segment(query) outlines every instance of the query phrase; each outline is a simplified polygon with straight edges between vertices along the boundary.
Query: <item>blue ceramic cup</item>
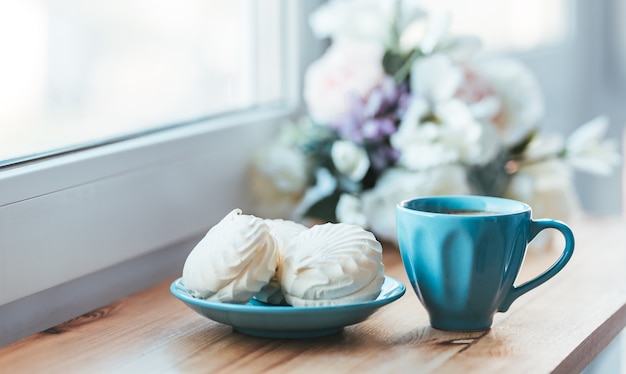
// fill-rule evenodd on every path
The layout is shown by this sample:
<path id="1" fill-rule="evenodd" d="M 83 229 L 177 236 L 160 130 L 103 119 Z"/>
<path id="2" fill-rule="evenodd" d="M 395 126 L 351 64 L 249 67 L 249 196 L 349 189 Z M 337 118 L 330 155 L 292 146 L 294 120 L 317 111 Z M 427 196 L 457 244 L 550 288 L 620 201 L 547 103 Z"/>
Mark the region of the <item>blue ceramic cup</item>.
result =
<path id="1" fill-rule="evenodd" d="M 571 258 L 574 248 L 574 237 L 570 228 L 561 222 L 549 219 L 531 219 L 531 207 L 521 202 L 500 198 L 477 196 L 434 196 L 407 200 L 399 203 L 396 208 L 398 242 L 403 263 L 412 287 L 429 314 L 431 326 L 443 330 L 466 331 L 484 330 L 490 328 L 495 312 L 506 312 L 513 301 L 523 294 L 542 284 L 561 270 Z M 541 231 L 547 228 L 559 230 L 565 238 L 565 247 L 559 259 L 546 271 L 530 281 L 516 287 L 514 283 L 523 261 L 528 243 Z"/>

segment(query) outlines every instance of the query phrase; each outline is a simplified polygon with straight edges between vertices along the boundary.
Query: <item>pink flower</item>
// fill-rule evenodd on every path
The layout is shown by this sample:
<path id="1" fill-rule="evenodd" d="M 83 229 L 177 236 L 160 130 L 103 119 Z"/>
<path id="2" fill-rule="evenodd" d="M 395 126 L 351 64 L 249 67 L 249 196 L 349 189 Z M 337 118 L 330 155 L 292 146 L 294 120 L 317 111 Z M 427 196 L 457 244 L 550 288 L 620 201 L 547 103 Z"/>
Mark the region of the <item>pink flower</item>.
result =
<path id="1" fill-rule="evenodd" d="M 383 51 L 379 45 L 367 43 L 337 43 L 332 45 L 322 57 L 311 65 L 304 76 L 304 99 L 308 107 L 311 116 L 317 123 L 328 124 L 349 113 L 350 95 L 357 95 L 364 98 L 376 86 L 380 83 L 384 76 L 382 61 Z"/>
<path id="2" fill-rule="evenodd" d="M 506 145 L 515 144 L 525 137 L 528 133 L 537 128 L 539 121 L 544 116 L 544 100 L 540 85 L 530 70 L 517 60 L 505 58 L 483 60 L 473 65 L 472 70 L 491 86 L 495 94 L 499 101 L 498 114 L 490 120 L 499 131 Z"/>

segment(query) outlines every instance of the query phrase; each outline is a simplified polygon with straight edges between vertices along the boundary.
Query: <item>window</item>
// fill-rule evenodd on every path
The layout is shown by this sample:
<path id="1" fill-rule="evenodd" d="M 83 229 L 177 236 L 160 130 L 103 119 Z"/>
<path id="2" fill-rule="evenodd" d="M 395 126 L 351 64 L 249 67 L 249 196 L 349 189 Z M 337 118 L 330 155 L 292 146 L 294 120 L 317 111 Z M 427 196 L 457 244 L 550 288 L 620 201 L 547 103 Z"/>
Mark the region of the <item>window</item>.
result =
<path id="1" fill-rule="evenodd" d="M 308 59 L 320 52 L 323 45 L 309 36 L 306 20 L 307 9 L 315 7 L 315 2 L 304 4 L 287 0 L 264 1 L 262 8 L 254 1 L 223 1 L 247 17 L 270 17 L 269 34 L 279 37 L 278 50 L 253 38 L 245 59 L 261 64 L 248 67 L 247 74 L 262 72 L 252 79 L 230 80 L 233 93 L 238 84 L 242 87 L 237 100 L 224 102 L 234 104 L 212 109 L 201 104 L 188 110 L 146 106 L 140 111 L 145 120 L 135 121 L 167 128 L 114 139 L 104 143 L 5 166 L 0 171 L 0 307 L 55 286 L 198 236 L 235 206 L 246 209 L 246 167 L 256 147 L 270 139 L 277 124 L 299 110 L 299 81 Z M 177 18 L 181 11 L 189 16 L 189 4 L 214 4 L 218 2 L 186 1 L 162 3 L 177 8 L 168 15 Z M 200 95 L 199 101 L 206 104 L 201 85 L 191 89 L 190 102 Z M 154 9 L 151 1 L 133 1 L 147 12 Z M 103 7 L 130 6 L 121 2 L 96 2 Z M 175 125 L 198 116 L 206 116 L 188 125 Z M 61 0 L 44 2 L 44 4 L 59 4 Z M 151 108 L 162 114 L 154 118 Z M 23 8 L 41 2 L 29 1 Z M 259 31 L 256 27 L 252 30 L 256 38 Z M 120 107 L 125 104 L 112 98 Z M 281 73 L 277 77 L 267 71 Z M 47 150 L 59 147 L 46 145 Z M 92 6 L 76 1 L 84 7 Z M 222 92 L 221 98 L 229 96 Z"/>
<path id="2" fill-rule="evenodd" d="M 253 0 L 219 1 L 188 0 L 124 1 L 87 2 L 79 0 L 0 1 L 0 4 L 0 98 L 0 165 L 31 158 L 38 154 L 102 143 L 140 132 L 189 122 L 223 113 L 279 104 L 284 97 L 284 82 L 281 73 L 284 27 L 279 21 L 283 15 L 280 0 L 265 1 L 262 7 Z"/>
<path id="3" fill-rule="evenodd" d="M 457 34 L 466 34 L 480 37 L 486 51 L 513 52 L 531 51 L 539 48 L 549 48 L 566 41 L 572 29 L 573 14 L 573 2 L 569 0 L 476 0 L 471 2 L 455 0 L 423 0 L 422 3 L 431 11 L 437 13 L 447 11 L 451 11 L 453 18 L 450 32 Z"/>

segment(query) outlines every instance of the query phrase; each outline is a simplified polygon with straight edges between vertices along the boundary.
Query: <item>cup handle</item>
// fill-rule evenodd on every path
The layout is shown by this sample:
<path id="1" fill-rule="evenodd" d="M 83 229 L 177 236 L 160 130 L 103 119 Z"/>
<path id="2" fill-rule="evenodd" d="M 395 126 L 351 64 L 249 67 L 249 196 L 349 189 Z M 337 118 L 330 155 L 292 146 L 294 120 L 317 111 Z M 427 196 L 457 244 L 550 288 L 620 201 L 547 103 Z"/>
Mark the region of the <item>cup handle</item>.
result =
<path id="1" fill-rule="evenodd" d="M 540 275 L 529 281 L 517 287 L 511 286 L 510 290 L 498 308 L 498 312 L 506 312 L 514 301 L 520 296 L 544 283 L 558 273 L 567 263 L 573 254 L 575 241 L 574 236 L 570 228 L 562 222 L 550 219 L 530 220 L 530 234 L 529 243 L 541 231 L 548 228 L 552 228 L 561 232 L 565 239 L 565 247 L 559 259 L 548 269 Z"/>

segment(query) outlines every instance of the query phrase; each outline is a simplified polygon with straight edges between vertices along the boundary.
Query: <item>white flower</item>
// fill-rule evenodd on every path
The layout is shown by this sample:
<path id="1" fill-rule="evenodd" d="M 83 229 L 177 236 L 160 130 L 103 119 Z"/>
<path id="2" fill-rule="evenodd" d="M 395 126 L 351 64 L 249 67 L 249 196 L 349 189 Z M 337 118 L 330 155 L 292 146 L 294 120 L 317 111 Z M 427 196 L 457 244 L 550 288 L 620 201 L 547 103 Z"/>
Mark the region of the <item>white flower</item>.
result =
<path id="1" fill-rule="evenodd" d="M 549 160 L 524 165 L 513 175 L 508 187 L 504 194 L 505 197 L 525 202 L 533 208 L 533 218 L 549 218 L 565 220 L 580 210 L 572 180 L 571 170 L 566 163 L 558 159 L 549 159 Z"/>
<path id="2" fill-rule="evenodd" d="M 411 170 L 418 171 L 452 163 L 459 160 L 459 156 L 455 149 L 447 147 L 441 143 L 429 143 L 425 144 L 416 144 L 402 150 L 401 156 L 399 160 L 399 164 Z"/>
<path id="3" fill-rule="evenodd" d="M 342 174 L 347 176 L 352 181 L 357 182 L 363 179 L 370 167 L 370 160 L 364 148 L 346 140 L 338 140 L 333 143 L 331 150 L 331 158 L 336 169 Z"/>
<path id="4" fill-rule="evenodd" d="M 470 189 L 467 183 L 465 169 L 458 165 L 447 165 L 426 171 L 416 172 L 398 168 L 391 168 L 384 172 L 373 189 L 367 191 L 362 194 L 363 211 L 367 219 L 369 228 L 379 237 L 389 240 L 396 240 L 395 217 L 396 204 L 403 200 L 416 197 L 430 195 L 461 194 L 468 194 Z"/>
<path id="5" fill-rule="evenodd" d="M 400 30 L 416 18 L 422 17 L 424 13 L 419 6 L 409 1 L 401 1 L 400 19 L 396 19 L 398 1 L 362 0 L 331 0 L 318 8 L 310 17 L 310 25 L 315 35 L 319 38 L 332 37 L 333 42 L 342 41 L 361 41 L 372 42 L 384 47 L 390 47 L 394 41 L 394 29 L 397 25 Z M 399 24 L 395 24 L 396 20 Z"/>
<path id="6" fill-rule="evenodd" d="M 280 124 L 281 130 L 276 141 L 283 144 L 297 147 L 309 143 L 321 141 L 333 135 L 333 131 L 331 128 L 323 126 L 319 126 L 314 123 L 309 116 L 302 116 L 294 121 L 287 120 Z"/>
<path id="7" fill-rule="evenodd" d="M 421 123 L 415 122 L 409 122 L 412 118 L 404 118 L 398 130 L 391 138 L 391 145 L 400 151 L 399 164 L 411 170 L 423 170 L 441 165 L 459 162 L 482 165 L 493 159 L 497 153 L 500 145 L 497 134 L 489 124 L 484 124 L 475 120 L 466 104 L 457 99 L 453 99 L 435 106 L 434 112 L 440 123 L 436 124 L 432 122 Z"/>
<path id="8" fill-rule="evenodd" d="M 436 54 L 429 56 L 417 59 L 413 65 L 411 71 L 411 91 L 426 98 L 429 102 L 434 103 L 444 101 L 452 98 L 463 80 L 463 73 L 459 65 L 453 62 L 448 56 L 441 54 Z"/>
<path id="9" fill-rule="evenodd" d="M 577 168 L 592 173 L 602 175 L 610 175 L 614 167 L 620 163 L 620 157 L 617 151 L 618 144 L 614 139 L 602 140 L 606 133 L 608 126 L 608 119 L 604 116 L 600 116 L 583 125 L 573 132 L 567 140 L 565 157 L 568 163 Z"/>
<path id="10" fill-rule="evenodd" d="M 277 144 L 260 150 L 254 159 L 254 165 L 259 172 L 268 177 L 274 184 L 278 190 L 289 193 L 299 193 L 303 191 L 306 186 L 307 180 L 307 161 L 305 155 L 300 152 L 296 149 L 280 144 Z"/>
<path id="11" fill-rule="evenodd" d="M 441 121 L 440 128 L 441 133 L 440 142 L 446 145 L 447 148 L 456 150 L 458 157 L 458 161 L 472 165 L 484 165 L 493 159 L 497 154 L 500 148 L 500 141 L 497 133 L 493 127 L 488 123 L 484 123 L 480 122 L 475 119 L 471 110 L 465 103 L 457 99 L 454 99 L 439 105 L 435 109 L 435 114 Z"/>
<path id="12" fill-rule="evenodd" d="M 442 39 L 435 50 L 435 52 L 444 53 L 450 57 L 453 61 L 460 62 L 466 62 L 473 58 L 480 50 L 482 46 L 482 42 L 478 37 L 469 35 L 464 36 L 446 37 Z"/>
<path id="13" fill-rule="evenodd" d="M 464 74 L 463 81 L 454 96 L 468 104 L 473 114 L 476 118 L 481 120 L 490 121 L 496 117 L 501 112 L 501 101 L 494 89 L 488 81 L 474 70 L 474 69 L 466 63 L 463 67 Z"/>
<path id="14" fill-rule="evenodd" d="M 363 213 L 361 200 L 356 196 L 344 193 L 340 197 L 335 210 L 336 217 L 339 222 L 347 223 L 361 226 L 362 227 L 367 227 L 367 218 Z"/>
<path id="15" fill-rule="evenodd" d="M 533 138 L 524 151 L 524 159 L 527 161 L 534 162 L 556 157 L 563 151 L 565 144 L 564 138 L 561 134 L 555 133 L 539 134 Z"/>
<path id="16" fill-rule="evenodd" d="M 255 155 L 250 172 L 248 185 L 254 205 L 255 214 L 268 218 L 282 218 L 289 217 L 297 205 L 305 190 L 307 181 L 307 162 L 303 154 L 282 144 L 278 144 L 262 149 Z"/>
<path id="17" fill-rule="evenodd" d="M 451 22 L 451 12 L 444 12 L 431 18 L 431 22 L 424 36 L 420 45 L 421 52 L 425 54 L 429 54 L 433 52 L 440 41 L 447 33 Z"/>
<path id="18" fill-rule="evenodd" d="M 442 12 L 437 14 L 431 14 L 430 17 L 418 17 L 413 19 L 411 23 L 406 26 L 400 34 L 399 44 L 402 51 L 410 51 L 417 48 L 424 54 L 442 53 L 446 55 L 456 62 L 467 61 L 477 53 L 480 49 L 482 44 L 479 38 L 472 36 L 453 36 L 448 33 L 451 21 L 451 16 L 450 12 Z"/>
<path id="19" fill-rule="evenodd" d="M 419 123 L 425 115 L 427 115 L 430 108 L 429 104 L 423 96 L 415 95 L 411 100 L 402 118 L 402 123 L 412 124 Z"/>
<path id="20" fill-rule="evenodd" d="M 394 147 L 400 151 L 399 164 L 411 170 L 424 170 L 433 167 L 453 163 L 459 159 L 458 152 L 454 149 L 449 148 L 444 144 L 439 142 L 441 131 L 441 127 L 433 123 L 429 122 L 423 124 L 403 122 L 398 131 L 391 137 L 391 142 Z"/>
<path id="21" fill-rule="evenodd" d="M 489 123 L 479 121 L 475 114 L 477 108 L 471 108 L 467 103 L 455 98 L 465 76 L 459 64 L 442 54 L 435 54 L 417 60 L 412 67 L 411 80 L 411 89 L 415 94 L 397 131 L 391 138 L 391 145 L 400 151 L 399 164 L 413 170 L 422 170 L 439 165 L 458 162 L 481 165 L 487 163 L 495 157 L 500 148 L 499 138 L 495 130 Z M 420 123 L 430 111 L 434 116 L 433 122 Z"/>
<path id="22" fill-rule="evenodd" d="M 533 218 L 548 218 L 560 220 L 567 220 L 580 212 L 579 204 L 576 192 L 573 185 L 571 169 L 562 160 L 553 158 L 545 161 L 523 165 L 516 174 L 514 174 L 505 193 L 504 197 L 524 202 L 531 206 Z M 535 250 L 546 250 L 554 237 L 553 230 L 546 230 L 539 233 L 529 244 L 529 248 Z"/>
<path id="23" fill-rule="evenodd" d="M 522 63 L 513 59 L 502 58 L 487 60 L 473 64 L 472 69 L 490 83 L 500 101 L 500 112 L 492 120 L 502 137 L 505 143 L 510 145 L 518 142 L 538 125 L 539 120 L 544 116 L 544 97 L 538 82 L 532 73 Z"/>
<path id="24" fill-rule="evenodd" d="M 357 95 L 364 98 L 384 77 L 384 71 L 382 65 L 383 50 L 378 45 L 363 43 L 336 43 L 331 46 L 322 57 L 313 63 L 305 73 L 304 82 L 304 99 L 308 107 L 309 113 L 314 120 L 320 123 L 329 123 L 346 114 L 350 110 L 348 106 L 350 95 Z"/>

